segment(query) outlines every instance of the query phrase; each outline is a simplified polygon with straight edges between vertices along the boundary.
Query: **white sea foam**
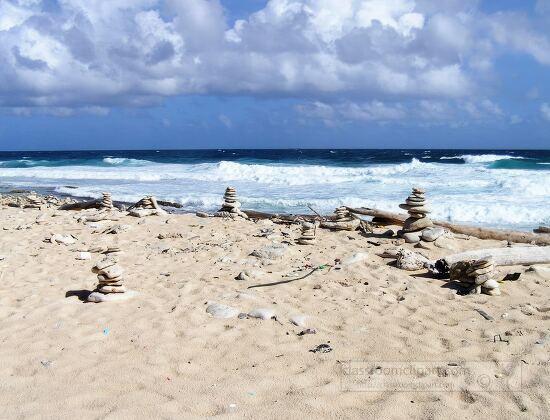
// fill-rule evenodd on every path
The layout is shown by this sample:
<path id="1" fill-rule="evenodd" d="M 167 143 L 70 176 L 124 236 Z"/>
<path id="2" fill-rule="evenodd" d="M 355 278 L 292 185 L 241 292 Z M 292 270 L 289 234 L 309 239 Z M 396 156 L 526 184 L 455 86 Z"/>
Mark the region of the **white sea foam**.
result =
<path id="1" fill-rule="evenodd" d="M 468 163 L 474 164 L 479 163 L 487 163 L 496 161 L 500 160 L 515 159 L 525 159 L 518 156 L 490 154 L 476 155 L 464 154 L 466 155 L 450 156 L 444 156 L 440 158 L 440 160 L 461 159 Z"/>
<path id="2" fill-rule="evenodd" d="M 186 164 L 169 164 L 120 158 L 106 157 L 108 165 L 94 166 L 73 166 L 14 168 L 0 168 L 2 182 L 25 187 L 53 187 L 58 192 L 72 195 L 100 197 L 102 191 L 111 191 L 115 200 L 135 202 L 147 194 L 153 194 L 162 199 L 183 204 L 186 210 L 216 210 L 221 204 L 223 192 L 227 185 L 235 185 L 245 208 L 279 212 L 309 212 L 308 205 L 323 213 L 330 213 L 339 205 L 364 206 L 399 211 L 398 205 L 407 195 L 413 185 L 424 186 L 427 190 L 434 218 L 460 222 L 529 229 L 541 223 L 550 223 L 550 171 L 495 169 L 475 163 L 455 165 L 422 162 L 414 158 L 408 163 L 371 165 L 360 167 L 347 167 L 295 164 L 256 164 L 225 161 L 214 163 Z M 79 187 L 67 189 L 67 185 Z"/>

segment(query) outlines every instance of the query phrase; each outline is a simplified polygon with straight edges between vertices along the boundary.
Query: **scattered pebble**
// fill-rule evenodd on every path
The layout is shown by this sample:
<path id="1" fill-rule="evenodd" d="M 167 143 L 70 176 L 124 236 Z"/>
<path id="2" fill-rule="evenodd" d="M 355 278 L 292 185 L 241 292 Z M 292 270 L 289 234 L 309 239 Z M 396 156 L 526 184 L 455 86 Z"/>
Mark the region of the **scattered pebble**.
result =
<path id="1" fill-rule="evenodd" d="M 248 316 L 252 318 L 256 318 L 264 320 L 267 320 L 272 319 L 276 317 L 276 314 L 274 310 L 267 308 L 258 308 L 260 309 L 255 309 L 248 313 Z"/>
<path id="2" fill-rule="evenodd" d="M 332 351 L 333 350 L 331 346 L 328 344 L 320 344 L 313 349 L 309 350 L 310 352 L 315 353 L 328 353 Z"/>
<path id="3" fill-rule="evenodd" d="M 206 309 L 206 312 L 210 314 L 215 318 L 224 318 L 222 319 L 232 318 L 238 316 L 240 312 L 238 309 L 226 305 L 215 303 L 210 303 Z"/>

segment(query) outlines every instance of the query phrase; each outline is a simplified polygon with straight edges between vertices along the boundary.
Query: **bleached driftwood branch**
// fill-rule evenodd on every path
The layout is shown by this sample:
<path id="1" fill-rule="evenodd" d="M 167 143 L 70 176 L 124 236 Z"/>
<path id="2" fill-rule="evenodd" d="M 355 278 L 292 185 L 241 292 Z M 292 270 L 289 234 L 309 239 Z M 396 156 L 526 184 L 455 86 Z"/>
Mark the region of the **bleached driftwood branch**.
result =
<path id="1" fill-rule="evenodd" d="M 527 232 L 523 232 L 486 228 L 456 224 L 443 221 L 432 220 L 434 224 L 445 228 L 455 233 L 464 234 L 482 239 L 502 240 L 519 243 L 532 243 L 536 245 L 550 245 L 550 234 L 536 234 Z M 383 211 L 375 209 L 365 208 L 357 208 L 345 207 L 352 213 L 382 218 L 397 224 L 402 224 L 408 216 L 404 214 Z"/>
<path id="2" fill-rule="evenodd" d="M 532 246 L 534 247 L 515 247 L 497 248 L 474 250 L 450 255 L 438 260 L 435 264 L 436 269 L 441 273 L 448 272 L 450 267 L 454 264 L 461 261 L 476 260 L 491 258 L 496 266 L 526 265 L 539 264 L 546 264 L 550 263 L 550 246 L 540 247 Z"/>

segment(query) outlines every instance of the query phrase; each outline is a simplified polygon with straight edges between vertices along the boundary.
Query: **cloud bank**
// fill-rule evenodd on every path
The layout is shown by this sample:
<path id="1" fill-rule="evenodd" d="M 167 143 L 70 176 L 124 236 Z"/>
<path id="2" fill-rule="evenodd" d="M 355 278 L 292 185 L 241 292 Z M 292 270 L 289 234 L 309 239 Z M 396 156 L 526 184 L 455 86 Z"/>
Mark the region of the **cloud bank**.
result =
<path id="1" fill-rule="evenodd" d="M 548 1 L 538 0 L 534 17 L 518 12 L 487 14 L 481 12 L 476 0 L 269 0 L 264 8 L 240 20 L 231 23 L 221 2 L 217 0 L 1 0 L 0 5 L 0 107 L 23 111 L 29 108 L 50 109 L 51 113 L 75 110 L 102 114 L 110 107 L 155 105 L 165 97 L 190 94 L 294 97 L 308 100 L 298 111 L 308 116 L 342 115 L 346 118 L 365 121 L 396 120 L 412 114 L 406 101 L 414 101 L 427 112 L 443 120 L 454 110 L 475 118 L 480 115 L 500 117 L 502 111 L 488 99 L 495 76 L 495 60 L 502 53 L 512 51 L 527 55 L 542 65 L 550 67 L 550 30 Z"/>

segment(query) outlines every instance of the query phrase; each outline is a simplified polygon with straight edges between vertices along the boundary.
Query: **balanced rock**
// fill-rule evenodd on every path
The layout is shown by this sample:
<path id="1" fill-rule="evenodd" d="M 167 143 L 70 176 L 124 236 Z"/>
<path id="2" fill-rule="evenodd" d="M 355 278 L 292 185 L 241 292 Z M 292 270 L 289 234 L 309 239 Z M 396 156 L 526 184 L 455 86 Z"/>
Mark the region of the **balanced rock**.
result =
<path id="1" fill-rule="evenodd" d="M 485 258 L 474 261 L 461 261 L 454 264 L 451 268 L 451 280 L 458 279 L 464 286 L 468 288 L 471 294 L 477 294 L 482 293 L 493 296 L 501 295 L 499 283 L 493 278 L 493 274 L 495 263 L 491 258 Z"/>
<path id="2" fill-rule="evenodd" d="M 311 245 L 315 244 L 316 240 L 316 224 L 308 222 L 303 222 L 301 228 L 301 236 L 295 241 L 301 245 Z"/>
<path id="3" fill-rule="evenodd" d="M 103 192 L 102 195 L 101 208 L 109 211 L 113 209 L 113 205 L 111 193 L 105 192 Z"/>
<path id="4" fill-rule="evenodd" d="M 335 217 L 331 220 L 326 220 L 322 221 L 320 225 L 321 227 L 333 230 L 343 230 L 354 231 L 360 226 L 361 220 L 352 216 L 351 212 L 345 207 L 340 207 L 335 210 Z"/>
<path id="5" fill-rule="evenodd" d="M 240 217 L 247 219 L 249 218 L 245 213 L 240 210 L 241 203 L 239 202 L 235 188 L 231 187 L 227 187 L 224 196 L 224 202 L 221 208 L 213 215 L 217 217 L 233 218 Z"/>
<path id="6" fill-rule="evenodd" d="M 424 239 L 423 235 L 421 231 L 425 229 L 433 226 L 433 222 L 426 215 L 430 213 L 430 209 L 426 206 L 425 193 L 423 189 L 417 188 L 413 188 L 411 193 L 404 203 L 399 206 L 401 208 L 407 210 L 409 216 L 404 223 L 402 236 L 410 243 L 415 243 L 420 241 L 420 239 Z M 419 232 L 418 236 L 420 237 L 416 241 L 417 235 L 410 235 L 410 233 L 415 233 Z M 431 238 L 429 234 L 425 238 Z M 406 238 L 404 235 L 409 233 Z M 425 239 L 429 241 L 431 239 Z"/>
<path id="7" fill-rule="evenodd" d="M 132 216 L 141 218 L 152 215 L 163 215 L 167 213 L 159 205 L 155 197 L 151 196 L 147 196 L 139 201 L 128 209 L 128 214 Z"/>
<path id="8" fill-rule="evenodd" d="M 98 284 L 95 291 L 88 297 L 88 301 L 97 302 L 102 302 L 112 300 L 116 299 L 104 299 L 99 295 L 118 294 L 124 294 L 130 291 L 123 285 L 124 269 L 119 265 L 117 259 L 110 257 L 106 257 L 98 262 L 92 269 L 93 272 L 97 274 Z M 135 291 L 130 294 L 134 295 Z"/>

